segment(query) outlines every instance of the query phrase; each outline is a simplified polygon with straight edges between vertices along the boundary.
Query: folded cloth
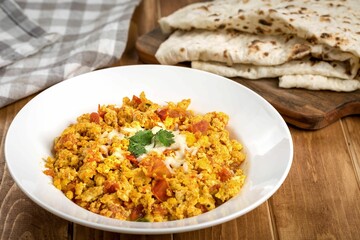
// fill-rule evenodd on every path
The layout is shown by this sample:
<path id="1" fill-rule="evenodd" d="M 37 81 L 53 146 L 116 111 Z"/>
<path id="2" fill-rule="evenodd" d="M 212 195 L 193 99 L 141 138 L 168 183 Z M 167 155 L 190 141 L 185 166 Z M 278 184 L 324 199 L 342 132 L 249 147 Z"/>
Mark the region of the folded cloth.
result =
<path id="1" fill-rule="evenodd" d="M 26 16 L 15 2 L 7 0 L 3 1 L 0 1 L 0 67 L 2 67 L 12 63 L 20 59 L 28 56 L 37 52 L 44 47 L 53 43 L 59 38 L 59 35 L 55 33 L 47 33 L 38 25 Z"/>
<path id="2" fill-rule="evenodd" d="M 19 0 L 15 2 L 11 0 L 0 0 L 1 11 L 0 16 L 0 108 L 15 101 L 40 91 L 65 79 L 103 67 L 108 66 L 119 60 L 126 46 L 127 37 L 131 18 L 135 8 L 141 0 L 94 0 L 90 1 L 82 0 L 67 0 L 63 1 L 51 0 L 41 0 L 37 1 L 25 0 Z"/>

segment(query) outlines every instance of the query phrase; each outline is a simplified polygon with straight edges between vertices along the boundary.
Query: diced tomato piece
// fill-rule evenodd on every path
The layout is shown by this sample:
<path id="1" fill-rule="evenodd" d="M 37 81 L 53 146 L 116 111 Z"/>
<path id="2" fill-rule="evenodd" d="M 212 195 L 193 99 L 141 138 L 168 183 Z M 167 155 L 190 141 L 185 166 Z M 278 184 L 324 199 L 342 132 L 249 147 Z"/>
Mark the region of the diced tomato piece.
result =
<path id="1" fill-rule="evenodd" d="M 165 164 L 162 159 L 159 158 L 154 156 L 154 157 L 144 159 L 141 161 L 141 165 L 145 167 L 143 168 L 146 168 L 146 175 L 149 177 L 153 177 L 157 179 L 161 179 L 165 177 L 170 177 L 171 175 L 171 173 Z"/>
<path id="2" fill-rule="evenodd" d="M 133 94 L 132 101 L 135 105 L 138 105 L 142 103 L 142 102 L 141 98 L 138 97 L 134 95 Z"/>
<path id="3" fill-rule="evenodd" d="M 139 163 L 134 155 L 126 155 L 126 159 L 127 159 L 133 164 L 136 166 L 140 165 L 139 164 Z"/>
<path id="4" fill-rule="evenodd" d="M 55 173 L 53 169 L 47 169 L 43 171 L 45 175 L 47 175 L 53 177 L 55 176 Z"/>
<path id="5" fill-rule="evenodd" d="M 204 213 L 208 211 L 205 205 L 198 203 L 197 202 L 196 207 L 199 208 L 202 212 L 203 213 Z"/>
<path id="6" fill-rule="evenodd" d="M 198 132 L 205 133 L 208 129 L 210 125 L 206 120 L 202 120 L 196 123 L 193 123 L 190 127 L 189 131 L 190 131 L 194 133 Z"/>
<path id="7" fill-rule="evenodd" d="M 90 122 L 93 122 L 99 124 L 100 122 L 100 117 L 98 113 L 96 112 L 92 112 L 90 115 Z"/>
<path id="8" fill-rule="evenodd" d="M 167 108 L 163 108 L 165 109 L 158 110 L 156 113 L 162 121 L 166 121 L 165 120 L 168 116 L 169 115 L 168 110 Z"/>
<path id="9" fill-rule="evenodd" d="M 164 179 L 157 179 L 153 181 L 152 192 L 157 199 L 162 202 L 167 200 L 169 196 L 167 194 L 167 190 L 169 187 L 169 186 L 168 182 Z"/>
<path id="10" fill-rule="evenodd" d="M 104 191 L 105 193 L 109 193 L 110 194 L 115 192 L 120 188 L 119 183 L 115 182 L 105 181 L 104 184 Z"/>
<path id="11" fill-rule="evenodd" d="M 218 172 L 219 178 L 220 176 L 220 181 L 224 182 L 230 179 L 233 175 L 232 173 L 228 168 L 224 167 Z"/>
<path id="12" fill-rule="evenodd" d="M 154 163 L 153 168 L 153 173 L 157 176 L 155 177 L 163 178 L 164 176 L 169 177 L 171 176 L 171 173 L 165 164 L 161 159 L 157 159 Z"/>
<path id="13" fill-rule="evenodd" d="M 187 114 L 186 113 L 184 109 L 182 109 L 178 108 L 180 109 L 171 109 L 169 112 L 169 116 L 173 118 L 176 118 L 183 117 Z"/>
<path id="14" fill-rule="evenodd" d="M 145 216 L 144 212 L 144 208 L 142 204 L 140 204 L 136 206 L 132 209 L 130 216 L 129 217 L 130 222 L 131 221 L 135 221 L 139 219 L 144 217 Z"/>
<path id="15" fill-rule="evenodd" d="M 183 109 L 172 109 L 164 108 L 160 110 L 159 110 L 156 112 L 157 114 L 163 122 L 167 117 L 175 118 L 178 118 L 186 116 L 186 111 Z"/>

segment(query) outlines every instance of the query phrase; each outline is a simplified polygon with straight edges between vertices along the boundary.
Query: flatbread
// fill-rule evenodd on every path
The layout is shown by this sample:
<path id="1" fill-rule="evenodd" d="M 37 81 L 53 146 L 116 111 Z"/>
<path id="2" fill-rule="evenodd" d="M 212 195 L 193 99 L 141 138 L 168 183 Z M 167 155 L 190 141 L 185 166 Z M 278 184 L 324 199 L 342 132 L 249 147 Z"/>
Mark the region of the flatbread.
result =
<path id="1" fill-rule="evenodd" d="M 348 92 L 355 91 L 360 89 L 360 80 L 356 79 L 352 79 L 344 80 L 345 79 L 332 78 L 316 75 L 286 75 L 279 78 L 279 87 L 284 88 L 302 88 L 312 90 L 328 90 L 340 92 Z"/>
<path id="2" fill-rule="evenodd" d="M 227 77 L 242 77 L 250 79 L 270 78 L 279 77 L 279 87 L 284 88 L 302 88 L 310 90 L 327 90 L 343 92 L 351 92 L 360 89 L 360 81 L 357 79 L 344 79 L 336 77 L 328 77 L 324 75 L 333 75 L 325 72 L 331 70 L 331 66 L 324 66 L 320 65 L 317 67 L 308 66 L 308 64 L 286 63 L 284 65 L 276 66 L 255 66 L 238 64 L 230 67 L 220 63 L 208 62 L 200 62 L 196 61 L 192 63 L 192 68 L 198 69 L 210 72 Z M 322 64 L 327 64 L 326 62 L 322 62 Z M 310 74 L 314 73 L 318 75 Z"/>
<path id="3" fill-rule="evenodd" d="M 359 58 L 360 54 L 360 3 L 356 0 L 295 0 L 291 1 L 285 0 L 218 0 L 211 2 L 206 2 L 191 4 L 181 9 L 166 17 L 161 18 L 159 22 L 160 26 L 165 33 L 169 33 L 177 29 L 189 30 L 198 29 L 216 30 L 217 29 L 234 29 L 248 33 L 272 35 L 287 34 L 295 35 L 316 44 L 323 44 L 337 48 L 344 52 L 350 52 Z"/>
<path id="4" fill-rule="evenodd" d="M 331 63 L 323 61 L 313 61 L 309 59 L 302 60 L 295 60 L 285 63 L 281 65 L 269 66 L 263 66 L 247 64 L 236 64 L 229 66 L 223 63 L 215 62 L 193 61 L 190 66 L 193 68 L 210 72 L 223 76 L 228 77 L 241 77 L 249 79 L 274 78 L 280 77 L 284 75 L 318 75 L 326 77 L 332 77 L 342 79 L 352 79 L 345 72 L 346 66 L 341 62 L 333 62 Z"/>
<path id="5" fill-rule="evenodd" d="M 217 30 L 213 31 L 199 30 L 191 31 L 176 31 L 165 41 L 160 46 L 155 55 L 158 61 L 162 64 L 175 64 L 180 62 L 200 60 L 203 61 L 212 61 L 225 62 L 229 65 L 236 63 L 242 63 L 260 65 L 279 65 L 293 59 L 299 59 L 310 54 L 311 50 L 310 44 L 305 40 L 296 37 L 282 36 L 275 36 L 257 35 L 228 30 Z"/>
<path id="6" fill-rule="evenodd" d="M 296 71 L 296 64 L 301 64 L 298 69 L 302 69 L 306 65 L 307 74 L 315 74 L 324 73 L 332 76 L 346 79 L 355 77 L 359 69 L 359 58 L 349 53 L 345 53 L 333 48 L 319 44 L 314 45 L 303 39 L 297 37 L 280 35 L 276 36 L 258 35 L 251 34 L 230 30 L 220 30 L 210 31 L 204 30 L 182 31 L 178 30 L 171 35 L 166 41 L 161 44 L 155 55 L 158 61 L 162 64 L 176 64 L 180 62 L 191 61 L 206 61 L 226 63 L 229 67 L 239 63 L 262 66 L 267 66 L 284 65 L 278 69 L 284 69 L 285 66 L 290 66 Z M 311 73 L 311 66 L 316 66 Z M 290 65 L 283 64 L 291 61 Z M 302 59 L 302 61 L 294 61 L 292 60 Z M 323 71 L 318 70 L 323 66 Z M 315 57 L 312 61 L 310 57 Z M 327 61 L 326 63 L 320 61 Z"/>

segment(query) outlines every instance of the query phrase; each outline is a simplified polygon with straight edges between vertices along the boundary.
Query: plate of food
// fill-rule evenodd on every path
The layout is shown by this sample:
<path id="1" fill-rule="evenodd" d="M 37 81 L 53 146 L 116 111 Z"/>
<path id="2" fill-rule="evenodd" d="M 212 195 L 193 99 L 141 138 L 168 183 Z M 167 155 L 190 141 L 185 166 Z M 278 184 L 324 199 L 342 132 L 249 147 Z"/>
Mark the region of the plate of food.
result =
<path id="1" fill-rule="evenodd" d="M 140 234 L 160 234 L 190 231 L 217 225 L 244 215 L 266 201 L 278 190 L 285 180 L 291 167 L 293 155 L 293 143 L 288 127 L 275 108 L 255 92 L 229 79 L 204 71 L 182 67 L 155 65 L 135 65 L 110 68 L 83 74 L 57 84 L 40 93 L 21 109 L 9 127 L 5 142 L 5 157 L 8 169 L 16 183 L 29 198 L 48 211 L 69 221 L 93 228 L 116 232 Z"/>
<path id="2" fill-rule="evenodd" d="M 360 37 L 359 4 L 355 1 L 332 3 L 325 1 L 314 1 L 305 3 L 301 0 L 289 1 L 272 0 L 264 4 L 262 0 L 246 1 L 220 0 L 199 2 L 195 0 L 169 14 L 162 16 L 159 20 L 159 26 L 139 38 L 136 45 L 140 59 L 145 63 L 158 63 L 168 65 L 182 64 L 190 67 L 215 73 L 232 79 L 254 90 L 270 102 L 282 115 L 289 124 L 305 129 L 319 129 L 327 126 L 342 117 L 360 113 L 360 98 L 359 51 Z"/>

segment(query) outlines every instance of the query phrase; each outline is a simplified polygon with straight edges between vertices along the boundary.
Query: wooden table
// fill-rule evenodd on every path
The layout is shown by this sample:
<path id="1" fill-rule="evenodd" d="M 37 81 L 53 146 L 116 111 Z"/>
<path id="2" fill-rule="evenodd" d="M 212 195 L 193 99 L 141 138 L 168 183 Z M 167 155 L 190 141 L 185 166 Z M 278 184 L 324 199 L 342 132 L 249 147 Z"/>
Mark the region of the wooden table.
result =
<path id="1" fill-rule="evenodd" d="M 228 240 L 245 239 L 360 239 L 360 116 L 356 115 L 344 118 L 320 130 L 314 131 L 307 131 L 289 126 L 294 142 L 294 156 L 293 165 L 287 178 L 278 191 L 267 201 L 254 210 L 244 216 L 223 224 L 202 230 L 178 234 L 171 234 L 155 236 L 149 235 L 129 235 L 102 231 L 86 227 L 66 221 L 42 209 L 25 196 L 13 181 L 6 166 L 3 147 L 6 133 L 11 122 L 20 109 L 34 96 L 27 98 L 0 109 L 0 214 L 0 239 L 92 239 L 132 239 L 191 240 L 198 239 L 213 240 L 224 239 Z M 189 0 L 174 1 L 160 0 L 144 0 L 137 8 L 132 20 L 129 35 L 129 41 L 125 53 L 117 65 L 139 64 L 135 43 L 137 38 L 157 26 L 157 19 L 168 14 L 180 7 L 195 1 Z"/>

